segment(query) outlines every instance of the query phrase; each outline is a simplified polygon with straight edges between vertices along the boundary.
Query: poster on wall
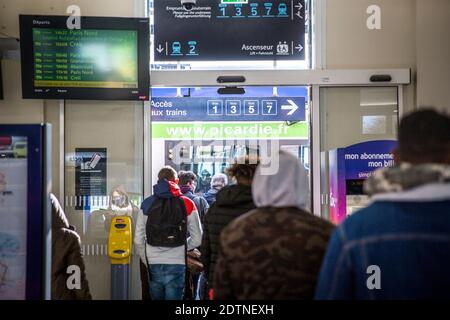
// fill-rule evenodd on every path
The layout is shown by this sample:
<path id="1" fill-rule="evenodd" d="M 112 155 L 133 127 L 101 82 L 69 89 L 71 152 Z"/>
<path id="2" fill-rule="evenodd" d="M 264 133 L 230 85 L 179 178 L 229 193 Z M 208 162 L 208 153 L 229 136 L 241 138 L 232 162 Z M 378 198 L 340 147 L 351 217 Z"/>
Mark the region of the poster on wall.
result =
<path id="1" fill-rule="evenodd" d="M 26 296 L 27 235 L 27 182 L 28 177 L 27 144 L 27 138 L 14 136 L 0 136 L 0 216 L 2 220 L 0 224 L 0 300 L 24 300 Z"/>
<path id="2" fill-rule="evenodd" d="M 75 195 L 79 198 L 83 198 L 93 196 L 107 196 L 107 148 L 75 148 Z M 78 202 L 76 208 L 78 210 L 83 209 L 83 205 Z"/>
<path id="3" fill-rule="evenodd" d="M 363 187 L 364 181 L 372 175 L 377 169 L 394 166 L 395 165 L 393 151 L 397 145 L 397 141 L 387 140 L 376 140 L 357 144 L 344 148 L 335 149 L 329 152 L 329 171 L 330 205 L 330 218 L 333 223 L 339 224 L 349 215 L 360 209 L 364 208 L 370 199 L 363 193 Z"/>

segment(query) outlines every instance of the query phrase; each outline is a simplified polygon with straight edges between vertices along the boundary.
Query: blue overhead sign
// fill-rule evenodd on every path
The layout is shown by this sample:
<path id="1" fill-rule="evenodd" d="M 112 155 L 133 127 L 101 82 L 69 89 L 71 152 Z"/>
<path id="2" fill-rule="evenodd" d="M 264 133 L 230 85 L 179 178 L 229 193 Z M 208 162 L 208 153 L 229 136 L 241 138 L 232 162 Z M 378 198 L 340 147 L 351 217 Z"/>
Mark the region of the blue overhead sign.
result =
<path id="1" fill-rule="evenodd" d="M 306 117 L 305 109 L 306 97 L 287 97 L 253 98 L 249 97 L 243 98 L 217 98 L 155 98 L 151 99 L 151 105 L 152 121 L 305 121 Z"/>

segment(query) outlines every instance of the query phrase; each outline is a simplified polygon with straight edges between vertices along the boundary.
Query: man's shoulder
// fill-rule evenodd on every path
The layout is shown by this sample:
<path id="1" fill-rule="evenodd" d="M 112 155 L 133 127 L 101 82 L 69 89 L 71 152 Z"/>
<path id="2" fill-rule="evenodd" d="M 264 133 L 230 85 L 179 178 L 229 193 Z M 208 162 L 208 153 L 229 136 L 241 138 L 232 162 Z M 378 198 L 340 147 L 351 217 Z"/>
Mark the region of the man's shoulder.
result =
<path id="1" fill-rule="evenodd" d="M 396 230 L 394 223 L 396 212 L 395 203 L 383 202 L 373 202 L 366 207 L 357 211 L 349 216 L 339 225 L 338 229 L 345 241 L 349 241 L 356 240 L 383 232 L 389 229 Z"/>
<path id="2" fill-rule="evenodd" d="M 203 196 L 199 196 L 200 200 L 200 202 L 202 202 L 204 206 L 209 206 L 208 202 Z"/>
<path id="3" fill-rule="evenodd" d="M 356 211 L 356 212 L 348 216 L 345 222 L 348 224 L 356 224 L 361 223 L 368 220 L 373 221 L 381 220 L 387 211 L 395 211 L 395 203 L 381 202 L 376 201 L 372 202 L 365 207 Z"/>
<path id="4" fill-rule="evenodd" d="M 140 208 L 144 214 L 144 215 L 147 214 L 155 200 L 155 196 L 153 195 L 144 199 L 144 201 L 142 203 Z"/>

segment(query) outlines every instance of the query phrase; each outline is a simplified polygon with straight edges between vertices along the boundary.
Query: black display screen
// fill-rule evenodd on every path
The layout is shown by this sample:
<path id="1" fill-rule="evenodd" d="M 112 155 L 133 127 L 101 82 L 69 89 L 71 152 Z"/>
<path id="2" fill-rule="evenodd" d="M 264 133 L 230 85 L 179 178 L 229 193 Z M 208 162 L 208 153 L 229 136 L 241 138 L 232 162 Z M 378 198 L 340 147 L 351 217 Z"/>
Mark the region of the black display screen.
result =
<path id="1" fill-rule="evenodd" d="M 37 99 L 77 99 L 100 100 L 148 100 L 149 82 L 149 19 L 131 18 L 81 17 L 81 29 L 67 29 L 67 16 L 40 16 L 20 15 L 23 98 Z"/>
<path id="2" fill-rule="evenodd" d="M 306 20 L 305 1 L 271 0 L 228 1 L 220 0 L 198 0 L 191 10 L 186 10 L 179 0 L 154 0 L 155 32 L 155 38 L 154 51 L 155 61 L 194 60 L 206 61 L 215 60 L 305 60 L 305 32 Z"/>
<path id="3" fill-rule="evenodd" d="M 355 179 L 353 180 L 346 180 L 346 185 L 347 195 L 364 195 L 364 191 L 363 188 L 365 180 L 363 179 Z"/>

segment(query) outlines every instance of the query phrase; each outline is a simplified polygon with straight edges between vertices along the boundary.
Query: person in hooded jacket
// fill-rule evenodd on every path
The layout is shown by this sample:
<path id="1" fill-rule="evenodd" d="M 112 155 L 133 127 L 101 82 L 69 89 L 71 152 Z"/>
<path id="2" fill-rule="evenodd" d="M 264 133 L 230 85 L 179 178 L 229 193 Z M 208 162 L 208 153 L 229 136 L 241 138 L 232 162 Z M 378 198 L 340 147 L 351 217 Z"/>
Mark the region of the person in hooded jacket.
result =
<path id="1" fill-rule="evenodd" d="M 237 163 L 234 164 L 226 170 L 227 174 L 235 180 L 236 184 L 229 185 L 221 189 L 217 194 L 216 200 L 210 208 L 205 218 L 204 227 L 204 234 L 200 251 L 202 255 L 201 257 L 205 273 L 208 283 L 207 287 L 211 288 L 213 282 L 214 272 L 219 250 L 219 237 L 222 230 L 232 221 L 241 215 L 255 208 L 252 196 L 251 187 L 252 181 L 257 165 L 258 160 L 246 158 L 245 162 L 241 164 Z M 210 299 L 212 293 L 210 292 Z"/>
<path id="2" fill-rule="evenodd" d="M 187 197 L 193 201 L 197 208 L 200 219 L 203 222 L 205 216 L 209 208 L 209 205 L 207 201 L 203 196 L 195 194 L 197 178 L 194 172 L 190 171 L 181 171 L 178 173 L 179 183 L 180 189 L 183 195 Z"/>
<path id="3" fill-rule="evenodd" d="M 252 195 L 257 208 L 232 221 L 222 232 L 220 239 L 220 253 L 214 274 L 214 298 L 220 300 L 248 300 L 313 299 L 321 263 L 334 225 L 315 216 L 308 212 L 310 200 L 308 175 L 306 171 L 297 158 L 285 152 L 279 152 L 278 170 L 274 174 L 260 165 L 256 171 L 252 186 Z"/>
<path id="4" fill-rule="evenodd" d="M 79 236 L 76 232 L 74 227 L 70 225 L 58 200 L 52 193 L 50 197 L 52 208 L 52 267 L 51 296 L 52 300 L 90 300 L 92 299 L 85 273 L 85 267 L 81 250 L 81 241 Z M 71 275 L 67 273 L 69 266 L 79 266 L 81 279 L 80 283 L 81 285 L 79 289 L 69 289 L 67 285 L 68 277 Z"/>
<path id="5" fill-rule="evenodd" d="M 450 278 L 449 274 L 450 260 L 450 115 L 439 112 L 431 108 L 424 108 L 406 116 L 401 120 L 398 132 L 398 146 L 394 152 L 395 166 L 378 169 L 364 184 L 364 192 L 372 198 L 369 206 L 351 215 L 337 228 L 332 237 L 322 266 L 315 299 L 322 300 L 411 300 L 450 299 Z"/>
<path id="6" fill-rule="evenodd" d="M 186 284 L 186 252 L 195 249 L 201 245 L 202 235 L 202 228 L 197 209 L 193 201 L 183 195 L 178 185 L 178 176 L 176 171 L 170 166 L 165 166 L 158 172 L 158 182 L 153 187 L 153 195 L 145 199 L 141 205 L 141 209 L 138 216 L 135 235 L 134 237 L 135 245 L 140 255 L 141 259 L 146 265 L 148 269 L 149 286 L 150 296 L 152 300 L 181 300 L 188 294 L 185 290 Z M 147 224 L 154 204 L 163 199 L 173 199 L 178 197 L 184 205 L 187 217 L 187 237 L 185 245 L 170 247 L 153 246 L 148 243 Z"/>
<path id="7" fill-rule="evenodd" d="M 210 188 L 207 192 L 203 194 L 203 196 L 206 200 L 210 206 L 216 201 L 216 197 L 218 192 L 228 184 L 228 176 L 222 173 L 219 173 L 214 175 L 211 179 Z"/>
<path id="8" fill-rule="evenodd" d="M 197 177 L 193 171 L 181 171 L 178 173 L 179 183 L 180 189 L 183 195 L 187 197 L 193 201 L 198 211 L 202 225 L 210 204 L 200 195 L 195 194 L 194 192 L 196 188 Z M 189 277 L 192 284 L 192 289 L 193 293 L 192 298 L 199 300 L 203 300 L 204 295 L 205 279 L 203 272 L 198 273 L 194 274 L 189 273 Z M 196 258 L 202 254 L 195 248 L 195 256 L 197 261 L 200 260 Z"/>

